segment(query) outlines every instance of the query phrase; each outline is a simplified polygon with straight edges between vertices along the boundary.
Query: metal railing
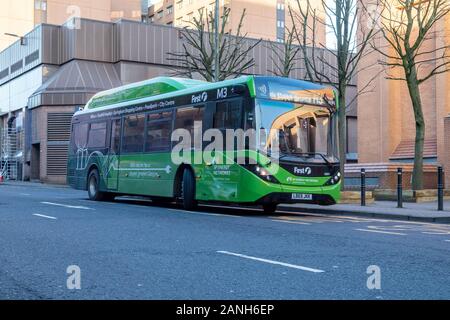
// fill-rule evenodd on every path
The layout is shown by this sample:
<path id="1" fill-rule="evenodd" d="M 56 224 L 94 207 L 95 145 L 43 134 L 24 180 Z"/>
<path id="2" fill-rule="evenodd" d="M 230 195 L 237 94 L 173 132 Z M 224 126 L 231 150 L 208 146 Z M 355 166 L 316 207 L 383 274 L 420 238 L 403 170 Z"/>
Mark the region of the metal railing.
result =
<path id="1" fill-rule="evenodd" d="M 23 132 L 12 129 L 4 129 L 0 131 L 0 174 L 4 180 L 17 180 L 19 177 L 19 165 L 23 159 Z"/>
<path id="2" fill-rule="evenodd" d="M 442 166 L 437 166 L 437 206 L 438 204 L 437 211 L 444 211 L 444 171 Z M 397 208 L 403 208 L 403 168 L 397 168 L 397 190 L 396 194 L 397 202 Z M 360 206 L 366 206 L 366 171 L 363 167 L 360 172 L 360 182 L 361 180 L 360 189 Z"/>

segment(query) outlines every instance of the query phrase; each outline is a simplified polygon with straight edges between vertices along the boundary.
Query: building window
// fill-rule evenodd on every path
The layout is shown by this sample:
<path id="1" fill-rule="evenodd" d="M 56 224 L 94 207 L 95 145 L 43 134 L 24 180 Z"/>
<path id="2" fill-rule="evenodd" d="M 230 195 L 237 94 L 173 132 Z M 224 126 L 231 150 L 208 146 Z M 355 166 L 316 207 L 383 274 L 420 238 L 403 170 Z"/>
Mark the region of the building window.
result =
<path id="1" fill-rule="evenodd" d="M 35 0 L 35 9 L 38 10 L 46 11 L 47 9 L 47 0 Z"/>
<path id="2" fill-rule="evenodd" d="M 284 43 L 284 39 L 280 38 L 277 38 L 277 42 L 282 43 Z"/>
<path id="3" fill-rule="evenodd" d="M 9 68 L 7 68 L 2 71 L 0 71 L 0 80 L 8 76 L 9 74 Z"/>
<path id="4" fill-rule="evenodd" d="M 277 27 L 280 28 L 284 28 L 285 24 L 285 22 L 280 20 L 278 20 L 277 23 Z"/>
<path id="5" fill-rule="evenodd" d="M 277 3 L 277 9 L 280 10 L 285 10 L 285 6 L 284 3 Z"/>
<path id="6" fill-rule="evenodd" d="M 154 19 L 154 15 L 151 15 L 149 18 L 149 22 L 152 23 L 153 23 L 155 18 Z"/>
<path id="7" fill-rule="evenodd" d="M 176 22 L 176 26 L 182 26 L 183 24 L 182 17 L 178 18 L 177 18 Z"/>
<path id="8" fill-rule="evenodd" d="M 188 0 L 188 4 L 191 5 L 193 4 L 193 0 Z"/>
<path id="9" fill-rule="evenodd" d="M 158 19 L 161 19 L 163 16 L 163 10 L 162 10 L 158 12 L 157 15 Z"/>
<path id="10" fill-rule="evenodd" d="M 178 9 L 182 9 L 183 7 L 183 0 L 179 1 L 178 0 L 177 5 Z"/>
<path id="11" fill-rule="evenodd" d="M 47 21 L 47 0 L 35 0 L 34 5 L 35 3 L 35 9 L 34 13 L 35 21 L 37 24 L 42 23 L 46 23 Z"/>
<path id="12" fill-rule="evenodd" d="M 168 8 L 167 6 L 166 13 L 168 15 L 169 15 L 173 13 L 173 6 L 169 6 Z"/>

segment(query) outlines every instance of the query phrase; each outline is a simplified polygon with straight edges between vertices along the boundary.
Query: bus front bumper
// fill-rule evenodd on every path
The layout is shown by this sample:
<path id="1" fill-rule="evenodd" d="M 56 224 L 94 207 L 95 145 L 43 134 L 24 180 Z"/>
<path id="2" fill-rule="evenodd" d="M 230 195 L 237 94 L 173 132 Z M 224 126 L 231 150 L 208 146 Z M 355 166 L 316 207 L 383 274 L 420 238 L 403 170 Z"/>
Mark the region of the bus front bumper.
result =
<path id="1" fill-rule="evenodd" d="M 330 205 L 336 204 L 340 199 L 340 190 L 341 186 L 339 182 L 338 184 L 331 186 L 301 188 L 284 185 L 281 186 L 280 190 L 273 190 L 257 200 L 257 204 L 288 204 L 303 203 L 307 204 Z"/>
<path id="2" fill-rule="evenodd" d="M 328 194 L 307 194 L 312 198 L 308 199 L 294 199 L 292 193 L 270 193 L 257 201 L 257 204 L 274 204 L 272 203 L 281 204 L 288 204 L 303 203 L 310 204 L 327 205 L 331 205 L 336 204 L 336 200 L 332 196 Z"/>

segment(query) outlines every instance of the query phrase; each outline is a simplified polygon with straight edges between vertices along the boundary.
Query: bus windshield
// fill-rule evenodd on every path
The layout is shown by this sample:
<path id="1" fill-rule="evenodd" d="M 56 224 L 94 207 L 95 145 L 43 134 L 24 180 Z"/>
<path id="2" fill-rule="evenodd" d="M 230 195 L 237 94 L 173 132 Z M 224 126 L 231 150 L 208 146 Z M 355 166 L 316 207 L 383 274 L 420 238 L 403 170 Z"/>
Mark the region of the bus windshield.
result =
<path id="1" fill-rule="evenodd" d="M 273 149 L 271 144 L 277 140 L 280 156 L 288 160 L 296 161 L 300 157 L 302 161 L 334 163 L 338 162 L 338 155 L 336 143 L 337 139 L 336 120 L 333 112 L 328 108 L 320 106 L 305 105 L 297 103 L 277 101 L 261 99 L 256 99 L 256 123 L 257 127 L 262 133 L 259 144 L 260 150 L 266 153 L 270 153 Z"/>

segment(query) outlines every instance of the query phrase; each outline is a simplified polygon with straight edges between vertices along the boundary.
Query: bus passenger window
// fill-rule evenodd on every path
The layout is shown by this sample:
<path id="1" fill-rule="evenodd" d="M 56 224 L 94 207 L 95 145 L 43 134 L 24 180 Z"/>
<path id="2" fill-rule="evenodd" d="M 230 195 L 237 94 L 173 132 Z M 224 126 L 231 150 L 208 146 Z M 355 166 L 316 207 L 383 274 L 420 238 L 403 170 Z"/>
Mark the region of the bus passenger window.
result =
<path id="1" fill-rule="evenodd" d="M 102 122 L 98 123 L 91 123 L 89 133 L 88 144 L 88 148 L 105 148 L 106 140 L 106 122 Z"/>
<path id="2" fill-rule="evenodd" d="M 194 122 L 202 122 L 203 118 L 204 106 L 200 106 L 202 107 L 191 107 L 180 109 L 177 110 L 176 117 L 175 129 L 183 128 L 189 131 L 193 134 Z"/>
<path id="3" fill-rule="evenodd" d="M 143 152 L 144 145 L 145 117 L 144 115 L 132 115 L 124 118 L 124 128 L 122 144 L 122 151 L 125 153 L 136 153 Z"/>
<path id="4" fill-rule="evenodd" d="M 237 129 L 241 128 L 240 119 L 241 113 L 240 100 L 235 100 L 233 101 L 229 101 L 221 102 L 217 103 L 216 110 L 215 115 L 214 113 L 213 127 L 217 129 Z"/>
<path id="5" fill-rule="evenodd" d="M 165 112 L 149 114 L 147 118 L 147 134 L 145 152 L 159 151 L 166 151 L 170 150 L 172 127 L 172 111 L 168 112 Z"/>
<path id="6" fill-rule="evenodd" d="M 77 152 L 77 150 L 86 148 L 88 135 L 87 135 L 89 124 L 87 123 L 78 123 L 73 125 L 73 142 L 72 147 L 74 152 Z"/>

